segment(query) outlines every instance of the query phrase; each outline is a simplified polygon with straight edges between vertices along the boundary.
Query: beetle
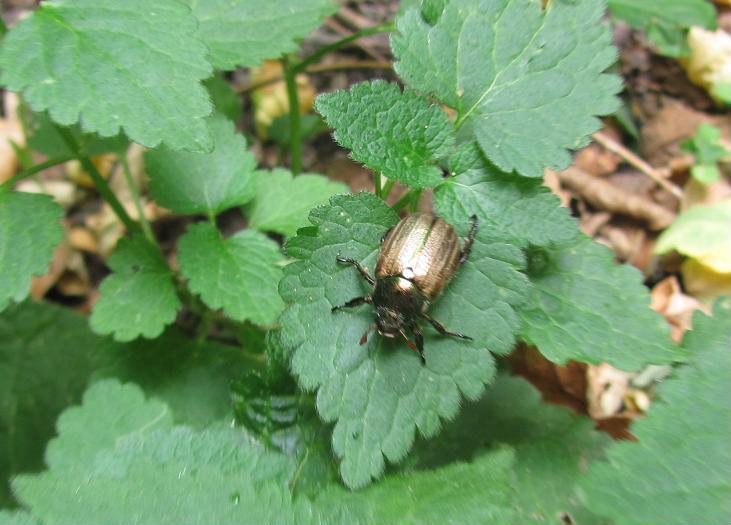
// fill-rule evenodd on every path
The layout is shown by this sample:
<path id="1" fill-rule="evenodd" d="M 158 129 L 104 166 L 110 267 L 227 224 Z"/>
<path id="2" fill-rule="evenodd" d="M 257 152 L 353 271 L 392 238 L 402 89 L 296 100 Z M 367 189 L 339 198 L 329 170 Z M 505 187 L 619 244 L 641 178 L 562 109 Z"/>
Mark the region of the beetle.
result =
<path id="1" fill-rule="evenodd" d="M 374 287 L 369 295 L 354 298 L 341 305 L 332 308 L 332 312 L 347 308 L 359 306 L 366 303 L 374 306 L 374 326 L 380 335 L 391 338 L 401 335 L 410 347 L 418 351 L 421 361 L 425 365 L 423 335 L 417 320 L 422 319 L 429 322 L 440 334 L 472 341 L 470 336 L 450 331 L 441 323 L 428 314 L 428 307 L 441 293 L 459 268 L 469 257 L 478 227 L 477 216 L 471 216 L 471 227 L 467 238 L 462 248 L 454 228 L 441 218 L 431 213 L 413 213 L 401 220 L 383 236 L 375 271 L 375 279 L 357 260 L 337 255 L 337 262 L 354 266 L 365 280 Z M 415 345 L 411 343 L 407 335 L 407 329 L 414 335 Z M 361 344 L 365 343 L 368 331 L 361 340 Z"/>

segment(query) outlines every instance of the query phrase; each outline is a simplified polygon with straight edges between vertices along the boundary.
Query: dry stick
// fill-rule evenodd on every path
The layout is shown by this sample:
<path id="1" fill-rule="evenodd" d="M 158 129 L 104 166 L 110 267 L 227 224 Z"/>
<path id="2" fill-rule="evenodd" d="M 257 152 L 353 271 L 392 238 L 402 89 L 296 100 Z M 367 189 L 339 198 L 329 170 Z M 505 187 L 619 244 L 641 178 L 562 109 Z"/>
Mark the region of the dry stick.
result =
<path id="1" fill-rule="evenodd" d="M 610 137 L 601 132 L 597 132 L 592 135 L 597 142 L 607 149 L 619 155 L 630 164 L 635 167 L 655 181 L 655 182 L 679 199 L 684 195 L 682 189 L 662 177 L 660 173 L 648 163 L 621 144 Z"/>

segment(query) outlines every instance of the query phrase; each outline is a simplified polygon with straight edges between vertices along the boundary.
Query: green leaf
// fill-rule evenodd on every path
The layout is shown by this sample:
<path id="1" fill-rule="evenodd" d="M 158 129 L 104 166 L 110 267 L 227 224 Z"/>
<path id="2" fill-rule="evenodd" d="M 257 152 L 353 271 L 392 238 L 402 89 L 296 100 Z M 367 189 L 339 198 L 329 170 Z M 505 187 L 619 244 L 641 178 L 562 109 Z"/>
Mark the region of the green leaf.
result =
<path id="1" fill-rule="evenodd" d="M 658 398 L 653 404 L 647 417 L 635 422 L 631 429 L 638 441 L 614 443 L 607 451 L 608 462 L 593 463 L 583 483 L 585 498 L 590 509 L 618 523 L 684 525 L 692 522 L 710 525 L 726 525 L 731 518 L 731 449 L 727 446 L 731 440 L 731 431 L 726 423 L 731 419 L 731 409 L 727 400 L 731 397 L 731 355 L 729 351 L 729 334 L 731 330 L 731 313 L 727 298 L 714 309 L 713 319 L 697 314 L 693 321 L 694 329 L 684 337 L 683 346 L 690 355 L 689 363 L 678 370 L 676 374 L 659 387 Z"/>
<path id="2" fill-rule="evenodd" d="M 204 85 L 210 94 L 215 110 L 224 115 L 233 122 L 238 122 L 242 115 L 243 110 L 241 101 L 238 94 L 234 91 L 230 83 L 221 75 L 217 74 L 206 80 Z"/>
<path id="3" fill-rule="evenodd" d="M 519 270 L 524 263 L 520 249 L 493 238 L 487 228 L 478 232 L 470 260 L 463 267 L 430 313 L 448 327 L 474 337 L 473 343 L 440 336 L 425 326 L 425 367 L 404 342 L 371 335 L 366 346 L 358 342 L 373 320 L 372 310 L 369 306 L 332 313 L 331 308 L 368 292 L 357 272 L 336 262 L 337 254 L 353 257 L 372 270 L 382 236 L 397 220 L 396 214 L 372 193 L 334 196 L 329 205 L 314 209 L 310 216 L 313 227 L 303 228 L 286 245 L 288 255 L 300 259 L 285 268 L 285 275 L 280 285 L 280 294 L 289 305 L 281 319 L 281 340 L 286 349 L 293 350 L 292 369 L 305 390 L 318 389 L 317 410 L 325 421 L 336 421 L 333 437 L 333 450 L 342 460 L 341 475 L 349 487 L 360 487 L 382 474 L 385 466 L 384 455 L 392 462 L 400 461 L 412 446 L 416 428 L 428 438 L 438 433 L 442 419 L 454 418 L 459 408 L 461 394 L 472 400 L 479 397 L 494 373 L 494 361 L 489 351 L 505 353 L 511 350 L 519 324 L 513 308 L 522 301 L 528 290 L 528 282 Z M 457 228 L 464 233 L 469 225 L 461 224 Z"/>
<path id="4" fill-rule="evenodd" d="M 716 164 L 726 158 L 730 158 L 731 152 L 721 142 L 721 134 L 719 129 L 705 122 L 698 127 L 694 136 L 690 139 L 681 144 L 681 148 L 693 154 L 695 158 L 695 164 L 691 169 L 691 175 L 700 182 L 707 185 L 719 181 L 721 176 L 720 170 Z"/>
<path id="5" fill-rule="evenodd" d="M 678 216 L 673 224 L 661 234 L 654 249 L 655 253 L 663 254 L 673 250 L 693 258 L 717 272 L 722 273 L 731 273 L 731 238 L 728 227 L 731 222 L 731 198 L 713 205 L 699 205 L 693 206 Z"/>
<path id="6" fill-rule="evenodd" d="M 168 408 L 157 401 L 145 401 L 138 387 L 110 381 L 96 384 L 85 394 L 85 404 L 64 414 L 59 424 L 60 436 L 49 445 L 50 470 L 37 475 L 23 475 L 14 480 L 13 487 L 20 501 L 47 524 L 64 523 L 283 523 L 313 523 L 319 520 L 306 500 L 292 500 L 287 483 L 294 470 L 293 462 L 284 455 L 267 452 L 240 431 L 220 425 L 198 432 L 182 427 L 171 428 L 165 418 Z"/>
<path id="7" fill-rule="evenodd" d="M 721 172 L 717 165 L 713 164 L 709 164 L 705 165 L 701 164 L 702 165 L 695 165 L 691 167 L 691 174 L 693 178 L 705 185 L 710 185 L 721 180 Z"/>
<path id="8" fill-rule="evenodd" d="M 463 223 L 475 214 L 484 228 L 496 229 L 511 237 L 516 244 L 523 246 L 530 244 L 541 246 L 568 241 L 578 236 L 578 227 L 567 209 L 560 206 L 560 200 L 537 180 L 518 178 L 503 172 L 479 158 L 469 161 L 461 153 L 452 158 L 454 175 L 434 190 L 434 206 L 437 213 L 450 223 Z M 461 152 L 476 149 L 471 144 Z"/>
<path id="9" fill-rule="evenodd" d="M 63 209 L 52 200 L 51 196 L 8 191 L 0 188 L 0 312 L 12 301 L 19 302 L 28 295 L 32 276 L 46 274 L 55 246 L 63 239 L 63 232 L 60 221 L 64 214 Z"/>
<path id="10" fill-rule="evenodd" d="M 716 28 L 716 13 L 713 5 L 705 0 L 645 0 L 641 1 L 629 0 L 608 0 L 608 7 L 611 14 L 616 18 L 622 20 L 634 28 L 646 31 L 648 38 L 666 54 L 674 56 L 687 54 L 689 50 L 686 40 L 686 29 L 694 25 L 712 29 Z"/>
<path id="11" fill-rule="evenodd" d="M 50 118 L 47 113 L 33 114 L 28 146 L 35 151 L 46 154 L 50 157 L 66 155 L 75 155 L 76 153 L 70 149 L 59 133 L 57 126 Z M 76 124 L 67 129 L 80 147 L 80 155 L 91 156 L 111 152 L 120 152 L 125 150 L 129 144 L 125 136 L 121 134 L 113 137 L 106 138 L 93 134 L 82 133 L 80 125 Z"/>
<path id="12" fill-rule="evenodd" d="M 11 500 L 6 480 L 19 472 L 38 470 L 42 465 L 42 456 L 46 443 L 54 433 L 54 423 L 58 415 L 65 407 L 78 401 L 87 384 L 88 377 L 104 357 L 103 341 L 88 330 L 86 319 L 66 309 L 55 306 L 25 302 L 9 308 L 0 314 L 0 412 L 0 507 Z"/>
<path id="13" fill-rule="evenodd" d="M 130 341 L 140 336 L 154 338 L 160 335 L 166 326 L 174 321 L 181 304 L 174 287 L 173 274 L 162 255 L 148 240 L 141 236 L 130 239 L 124 238 L 120 240 L 117 248 L 107 262 L 114 272 L 104 280 L 100 287 L 100 298 L 95 305 L 90 320 L 90 326 L 97 334 L 113 334 L 117 341 Z"/>
<path id="14" fill-rule="evenodd" d="M 1 82 L 11 90 L 19 92 L 36 112 L 47 110 L 54 121 L 65 126 L 81 121 L 82 130 L 110 137 L 119 134 L 120 128 L 133 140 L 150 148 L 162 142 L 174 149 L 209 150 L 212 142 L 204 118 L 211 112 L 211 104 L 200 81 L 210 75 L 211 67 L 206 58 L 207 50 L 204 44 L 195 38 L 196 22 L 187 7 L 174 0 L 157 0 L 152 10 L 147 0 L 76 0 L 72 2 L 47 2 L 7 34 L 0 52 Z"/>
<path id="15" fill-rule="evenodd" d="M 24 511 L 14 511 L 0 510 L 0 522 L 4 525 L 41 525 L 39 521 L 30 514 Z"/>
<path id="16" fill-rule="evenodd" d="M 354 85 L 350 90 L 320 95 L 316 101 L 316 107 L 334 130 L 334 138 L 339 144 L 352 150 L 352 157 L 388 177 L 418 188 L 433 187 L 442 182 L 442 172 L 436 164 L 438 160 L 446 157 L 451 151 L 455 140 L 452 125 L 447 116 L 439 107 L 410 91 L 402 92 L 398 85 L 378 80 Z"/>
<path id="17" fill-rule="evenodd" d="M 84 394 L 81 406 L 69 408 L 61 414 L 56 425 L 58 436 L 48 443 L 45 457 L 47 466 L 51 469 L 68 469 L 84 465 L 91 465 L 97 453 L 114 446 L 120 437 L 135 435 L 142 439 L 148 438 L 154 430 L 172 428 L 172 415 L 168 405 L 156 400 L 147 400 L 139 387 L 131 384 L 123 385 L 116 380 L 109 379 L 98 382 Z"/>
<path id="18" fill-rule="evenodd" d="M 181 272 L 189 281 L 190 290 L 199 295 L 208 306 L 215 309 L 222 308 L 229 317 L 238 320 L 250 320 L 255 323 L 267 325 L 273 323 L 283 308 L 283 303 L 277 292 L 277 286 L 283 272 L 278 264 L 282 259 L 279 246 L 262 234 L 251 230 L 242 230 L 226 240 L 210 223 L 199 223 L 191 226 L 179 242 L 179 253 L 178 258 Z"/>
<path id="19" fill-rule="evenodd" d="M 533 250 L 529 255 L 529 275 L 534 285 L 531 300 L 519 309 L 524 324 L 523 337 L 538 347 L 542 354 L 558 364 L 573 360 L 591 363 L 607 362 L 623 370 L 637 370 L 647 364 L 665 364 L 684 359 L 685 353 L 675 347 L 669 339 L 669 326 L 662 316 L 649 308 L 650 296 L 643 284 L 641 273 L 633 267 L 614 264 L 611 250 L 584 237 L 575 242 L 554 248 Z"/>
<path id="20" fill-rule="evenodd" d="M 243 135 L 236 133 L 234 124 L 221 114 L 215 114 L 208 120 L 213 134 L 214 148 L 210 153 L 197 153 L 181 152 L 159 149 L 145 153 L 145 162 L 150 181 L 150 190 L 155 200 L 161 205 L 177 213 L 193 214 L 198 213 L 217 214 L 229 208 L 248 202 L 254 196 L 254 174 L 256 163 L 254 157 L 246 148 L 246 142 Z"/>
<path id="21" fill-rule="evenodd" d="M 249 67 L 259 65 L 264 59 L 273 59 L 298 50 L 298 42 L 321 24 L 325 16 L 332 14 L 337 10 L 337 5 L 331 0 L 185 0 L 190 6 L 199 22 L 197 36 L 209 46 L 211 61 L 217 69 L 232 70 L 238 67 Z"/>
<path id="22" fill-rule="evenodd" d="M 359 492 L 351 492 L 334 485 L 317 495 L 316 504 L 319 508 L 327 509 L 340 503 L 351 511 L 361 523 L 374 525 L 391 524 L 431 524 L 462 523 L 474 525 L 479 524 L 499 524 L 516 523 L 516 517 L 511 505 L 513 493 L 510 481 L 513 452 L 508 449 L 502 449 L 484 455 L 471 463 L 456 463 L 436 470 L 389 476 L 380 483 Z"/>
<path id="23" fill-rule="evenodd" d="M 434 26 L 428 25 L 414 8 L 398 19 L 399 34 L 392 36 L 392 47 L 397 60 L 395 69 L 410 87 L 433 96 L 458 111 L 457 126 L 465 124 L 489 159 L 504 172 L 516 171 L 523 176 L 542 177 L 544 166 L 560 169 L 569 165 L 571 157 L 567 150 L 579 148 L 587 144 L 589 135 L 601 127 L 601 122 L 594 116 L 613 112 L 618 104 L 615 94 L 622 88 L 619 78 L 602 73 L 615 61 L 616 52 L 611 45 L 611 33 L 601 24 L 605 3 L 595 0 L 578 0 L 570 2 L 552 2 L 544 13 L 539 2 L 527 0 L 451 0 Z"/>
<path id="24" fill-rule="evenodd" d="M 279 233 L 289 237 L 296 233 L 297 229 L 307 224 L 307 217 L 310 210 L 320 205 L 327 203 L 329 198 L 335 194 L 348 192 L 348 188 L 344 184 L 332 181 L 321 175 L 303 174 L 295 177 L 287 170 L 278 168 L 268 172 L 258 172 L 256 180 L 256 193 L 253 201 L 248 205 L 246 209 L 250 227 L 263 231 Z"/>

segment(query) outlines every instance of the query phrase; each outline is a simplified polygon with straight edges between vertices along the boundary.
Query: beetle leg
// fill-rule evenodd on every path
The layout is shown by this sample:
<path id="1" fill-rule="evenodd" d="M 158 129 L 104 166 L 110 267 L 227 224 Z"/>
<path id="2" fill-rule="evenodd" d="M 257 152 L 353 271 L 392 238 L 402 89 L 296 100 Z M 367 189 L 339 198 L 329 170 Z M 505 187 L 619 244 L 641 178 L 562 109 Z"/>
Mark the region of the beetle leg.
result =
<path id="1" fill-rule="evenodd" d="M 478 227 L 478 220 L 476 215 L 471 215 L 471 225 L 469 233 L 463 249 L 461 254 L 459 263 L 460 265 L 467 261 L 470 255 L 473 243 L 476 236 L 477 231 Z"/>
<path id="2" fill-rule="evenodd" d="M 368 281 L 371 285 L 375 285 L 375 280 L 363 266 L 359 262 L 354 259 L 350 258 L 342 257 L 339 254 L 335 259 L 340 263 L 349 264 L 355 267 L 359 272 L 364 279 Z"/>
<path id="3" fill-rule="evenodd" d="M 460 333 L 448 331 L 441 323 L 430 316 L 426 313 L 422 313 L 421 317 L 428 321 L 441 335 L 447 336 L 451 336 L 466 340 L 472 341 L 473 339 L 469 336 Z"/>
<path id="4" fill-rule="evenodd" d="M 341 309 L 345 308 L 349 308 L 359 306 L 366 303 L 371 304 L 372 300 L 371 296 L 365 296 L 361 297 L 357 297 L 352 299 L 341 305 L 335 306 L 331 308 L 331 313 Z"/>
<path id="5" fill-rule="evenodd" d="M 420 327 L 415 322 L 411 327 L 411 329 L 415 339 L 416 349 L 418 351 L 422 364 L 425 365 L 426 363 L 424 355 L 424 345 L 423 336 Z"/>

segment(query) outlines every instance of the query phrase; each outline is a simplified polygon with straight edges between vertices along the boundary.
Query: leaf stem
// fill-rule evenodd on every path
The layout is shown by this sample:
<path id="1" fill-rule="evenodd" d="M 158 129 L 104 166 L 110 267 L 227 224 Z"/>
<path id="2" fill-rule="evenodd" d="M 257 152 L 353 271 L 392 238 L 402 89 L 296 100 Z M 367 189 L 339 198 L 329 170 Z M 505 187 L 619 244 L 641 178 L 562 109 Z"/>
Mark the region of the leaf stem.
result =
<path id="1" fill-rule="evenodd" d="M 388 179 L 383 189 L 382 194 L 382 198 L 385 202 L 386 201 L 390 195 L 391 191 L 395 184 L 395 180 L 393 179 Z"/>
<path id="2" fill-rule="evenodd" d="M 414 190 L 410 190 L 400 198 L 392 207 L 395 211 L 398 211 L 406 206 L 410 203 L 413 196 Z"/>
<path id="3" fill-rule="evenodd" d="M 303 58 L 300 62 L 293 66 L 294 72 L 297 73 L 303 72 L 308 66 L 318 61 L 326 55 L 335 51 L 358 39 L 380 33 L 393 31 L 396 25 L 392 22 L 391 22 L 363 29 L 321 48 L 309 55 Z"/>
<path id="4" fill-rule="evenodd" d="M 149 221 L 146 217 L 143 208 L 139 191 L 133 179 L 127 158 L 126 159 L 126 152 L 120 155 L 120 160 L 125 178 L 136 207 L 143 233 L 150 243 L 157 246 L 156 240 Z"/>
<path id="5" fill-rule="evenodd" d="M 22 180 L 30 177 L 46 169 L 75 159 L 77 157 L 73 155 L 63 155 L 51 158 L 45 161 L 30 167 L 20 172 L 0 185 L 0 189 L 10 188 Z"/>
<path id="6" fill-rule="evenodd" d="M 297 75 L 296 66 L 292 64 L 290 59 L 285 58 L 282 62 L 289 105 L 290 145 L 290 162 L 293 175 L 298 175 L 301 171 L 301 128 L 299 103 L 297 90 L 296 75 Z"/>
<path id="7" fill-rule="evenodd" d="M 84 170 L 88 173 L 101 197 L 108 203 L 114 212 L 130 232 L 136 232 L 140 231 L 139 224 L 134 221 L 129 215 L 89 157 L 81 155 L 79 144 L 69 130 L 61 126 L 56 126 L 57 131 L 71 151 L 75 152 L 75 156 L 80 162 Z"/>
<path id="8" fill-rule="evenodd" d="M 375 195 L 382 199 L 383 198 L 382 193 L 382 176 L 380 171 L 376 171 L 374 175 Z"/>

